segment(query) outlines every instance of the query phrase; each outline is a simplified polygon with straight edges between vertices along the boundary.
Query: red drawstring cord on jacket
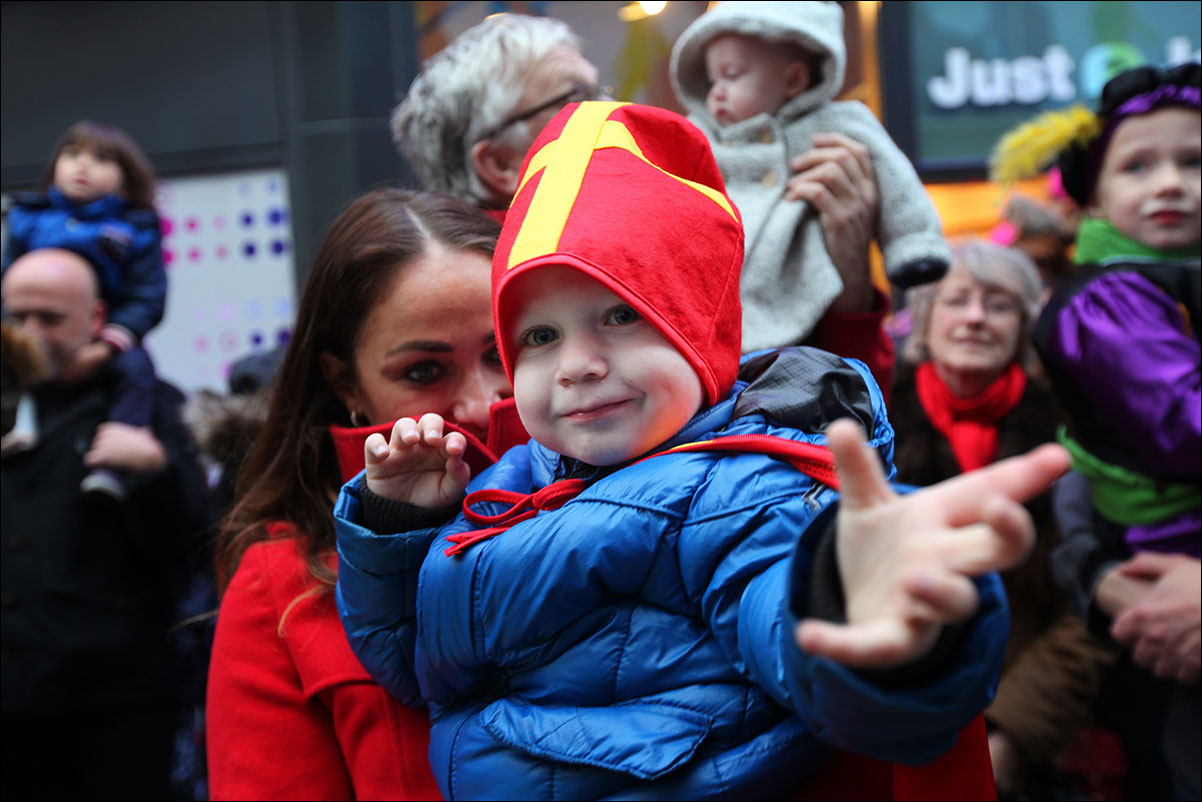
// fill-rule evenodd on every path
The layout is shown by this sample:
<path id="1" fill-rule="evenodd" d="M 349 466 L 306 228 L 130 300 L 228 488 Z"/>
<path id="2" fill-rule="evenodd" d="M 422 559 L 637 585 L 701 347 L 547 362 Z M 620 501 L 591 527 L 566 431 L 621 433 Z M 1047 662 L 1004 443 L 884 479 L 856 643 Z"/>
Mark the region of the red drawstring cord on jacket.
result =
<path id="1" fill-rule="evenodd" d="M 567 479 L 550 484 L 530 495 L 499 489 L 484 489 L 471 493 L 465 498 L 463 506 L 465 517 L 474 524 L 490 525 L 484 528 L 448 536 L 447 540 L 454 544 L 445 550 L 446 556 L 451 557 L 465 550 L 475 543 L 493 536 L 524 520 L 534 517 L 541 510 L 552 510 L 557 509 L 575 497 L 587 487 L 587 482 L 580 479 Z M 509 509 L 497 515 L 483 515 L 472 511 L 471 505 L 485 502 L 502 502 L 511 504 Z"/>
<path id="2" fill-rule="evenodd" d="M 796 441 L 770 435 L 751 434 L 726 437 L 680 445 L 644 458 L 648 459 L 668 453 L 700 451 L 726 451 L 746 453 L 763 453 L 789 463 L 798 470 L 815 480 L 835 490 L 839 489 L 839 481 L 834 465 L 833 455 L 827 447 L 810 443 Z"/>
<path id="3" fill-rule="evenodd" d="M 589 486 L 583 479 L 568 479 L 555 482 L 531 494 L 526 494 L 499 489 L 481 489 L 468 495 L 463 502 L 464 515 L 470 522 L 487 527 L 447 536 L 447 540 L 453 544 L 443 552 L 448 557 L 456 556 L 478 542 L 491 538 L 516 524 L 534 517 L 542 510 L 559 509 Z M 724 451 L 744 453 L 761 453 L 781 459 L 815 480 L 838 491 L 839 485 L 832 453 L 824 446 L 767 435 L 737 435 L 684 444 L 647 456 L 633 464 L 666 454 L 701 451 Z M 471 505 L 489 502 L 510 503 L 509 509 L 496 515 L 483 515 L 472 511 Z"/>

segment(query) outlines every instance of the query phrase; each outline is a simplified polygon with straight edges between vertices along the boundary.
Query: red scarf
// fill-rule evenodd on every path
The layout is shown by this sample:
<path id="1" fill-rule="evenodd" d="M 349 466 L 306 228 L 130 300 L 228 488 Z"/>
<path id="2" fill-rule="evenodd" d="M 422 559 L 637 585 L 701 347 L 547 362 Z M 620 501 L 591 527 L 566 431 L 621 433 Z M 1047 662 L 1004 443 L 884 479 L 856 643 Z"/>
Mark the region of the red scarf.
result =
<path id="1" fill-rule="evenodd" d="M 464 455 L 474 477 L 497 461 L 510 447 L 528 442 L 529 437 L 517 414 L 515 400 L 511 397 L 494 403 L 489 410 L 489 423 L 485 442 L 450 421 L 445 422 L 445 430 L 460 432 L 466 438 L 468 447 Z M 389 439 L 395 420 L 384 423 L 354 428 L 331 425 L 329 429 L 335 449 L 343 482 L 347 482 L 365 468 L 364 443 L 368 436 L 377 432 Z"/>
<path id="2" fill-rule="evenodd" d="M 996 379 L 977 395 L 965 398 L 956 395 L 947 386 L 930 361 L 918 366 L 915 374 L 917 394 L 924 411 L 935 428 L 947 439 L 962 470 L 967 472 L 990 464 L 997 456 L 998 441 L 997 422 L 1015 407 L 1025 391 L 1026 375 L 1018 363 L 1013 363 Z"/>

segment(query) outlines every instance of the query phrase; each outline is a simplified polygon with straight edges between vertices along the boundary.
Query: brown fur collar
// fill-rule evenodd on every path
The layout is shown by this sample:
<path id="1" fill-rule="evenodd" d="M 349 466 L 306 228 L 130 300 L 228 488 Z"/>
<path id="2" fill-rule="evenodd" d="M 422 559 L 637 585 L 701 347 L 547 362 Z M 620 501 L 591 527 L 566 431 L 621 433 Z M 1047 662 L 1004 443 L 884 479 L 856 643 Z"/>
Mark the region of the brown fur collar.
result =
<path id="1" fill-rule="evenodd" d="M 191 397 L 184 409 L 184 420 L 193 434 L 203 454 L 217 464 L 240 464 L 266 421 L 268 402 L 266 394 L 261 393 L 250 395 L 221 395 L 205 389 Z"/>

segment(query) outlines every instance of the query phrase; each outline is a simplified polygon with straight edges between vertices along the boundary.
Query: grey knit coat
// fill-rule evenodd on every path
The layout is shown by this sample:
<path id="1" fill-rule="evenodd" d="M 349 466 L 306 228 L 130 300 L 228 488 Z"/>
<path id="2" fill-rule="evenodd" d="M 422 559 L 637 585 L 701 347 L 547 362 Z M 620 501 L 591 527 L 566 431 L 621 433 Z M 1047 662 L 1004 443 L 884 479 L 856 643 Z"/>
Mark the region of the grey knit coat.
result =
<path id="1" fill-rule="evenodd" d="M 694 21 L 675 43 L 670 62 L 674 90 L 691 119 L 709 138 L 729 194 L 744 217 L 746 252 L 741 282 L 744 352 L 802 343 L 842 289 L 842 281 L 826 250 L 817 213 L 804 201 L 787 201 L 783 196 L 791 159 L 811 149 L 815 132 L 839 132 L 866 145 L 871 155 L 881 198 L 876 233 L 889 279 L 902 286 L 939 278 L 951 258 L 937 213 L 914 168 L 866 106 L 856 101 L 832 101 L 843 82 L 846 61 L 841 8 L 829 2 L 740 2 L 726 0 Z M 706 111 L 707 80 L 704 57 L 707 42 L 722 33 L 738 33 L 776 41 L 796 42 L 820 57 L 821 68 L 813 85 L 787 102 L 775 115 L 763 114 L 722 127 Z"/>

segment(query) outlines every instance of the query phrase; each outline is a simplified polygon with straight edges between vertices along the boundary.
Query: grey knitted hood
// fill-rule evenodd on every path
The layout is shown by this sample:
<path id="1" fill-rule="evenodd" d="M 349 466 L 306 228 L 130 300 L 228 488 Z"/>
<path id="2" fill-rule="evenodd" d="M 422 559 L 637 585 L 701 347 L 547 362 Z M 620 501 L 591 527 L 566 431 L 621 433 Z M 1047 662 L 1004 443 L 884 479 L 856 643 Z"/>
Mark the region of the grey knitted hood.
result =
<path id="1" fill-rule="evenodd" d="M 846 61 L 842 11 L 836 3 L 811 0 L 800 2 L 772 2 L 725 0 L 698 18 L 680 35 L 673 48 L 670 65 L 673 87 L 678 99 L 689 113 L 708 117 L 705 101 L 709 86 L 705 69 L 704 52 L 706 44 L 718 34 L 737 33 L 778 41 L 798 43 L 808 51 L 819 54 L 821 63 L 820 78 L 812 87 L 788 101 L 779 113 L 783 118 L 792 119 L 833 98 L 843 83 Z"/>

